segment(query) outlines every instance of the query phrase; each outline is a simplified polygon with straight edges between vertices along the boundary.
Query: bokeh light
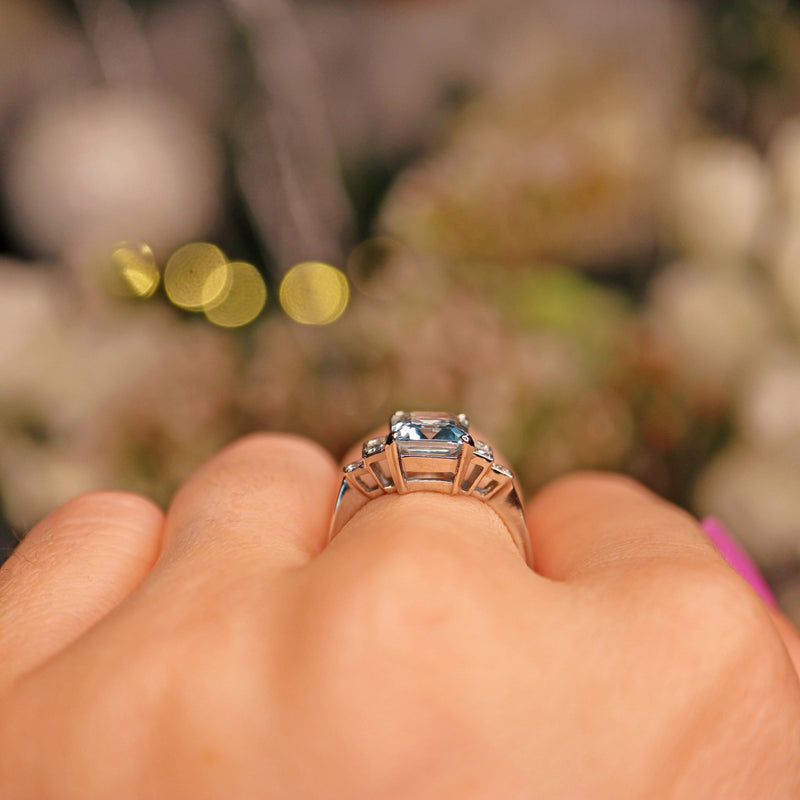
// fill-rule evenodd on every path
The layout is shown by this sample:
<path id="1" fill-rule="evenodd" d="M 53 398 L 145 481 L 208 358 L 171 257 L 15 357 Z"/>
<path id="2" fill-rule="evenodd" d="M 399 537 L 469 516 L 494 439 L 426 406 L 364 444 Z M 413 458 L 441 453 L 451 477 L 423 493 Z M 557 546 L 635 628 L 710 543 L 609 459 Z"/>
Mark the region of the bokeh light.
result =
<path id="1" fill-rule="evenodd" d="M 231 262 L 229 266 L 231 281 L 230 288 L 223 300 L 217 305 L 205 309 L 206 317 L 217 326 L 232 328 L 244 326 L 253 321 L 263 310 L 267 297 L 267 288 L 261 275 L 254 265 L 244 262 Z"/>
<path id="2" fill-rule="evenodd" d="M 152 249 L 146 243 L 131 243 L 125 242 L 117 245 L 111 253 L 111 290 L 116 294 L 127 297 L 148 298 L 156 291 L 160 281 L 160 275 Z"/>
<path id="3" fill-rule="evenodd" d="M 327 325 L 338 319 L 344 312 L 349 302 L 350 292 L 348 280 L 342 271 L 322 262 L 303 262 L 292 267 L 281 282 L 279 293 L 280 303 L 284 310 L 293 320 L 306 325 Z"/>
<path id="4" fill-rule="evenodd" d="M 192 311 L 207 311 L 224 302 L 232 286 L 232 275 L 230 265 L 223 252 L 217 247 L 209 243 L 200 242 L 186 245 L 177 250 L 170 258 L 165 269 L 164 280 L 165 290 L 172 303 L 184 309 Z"/>

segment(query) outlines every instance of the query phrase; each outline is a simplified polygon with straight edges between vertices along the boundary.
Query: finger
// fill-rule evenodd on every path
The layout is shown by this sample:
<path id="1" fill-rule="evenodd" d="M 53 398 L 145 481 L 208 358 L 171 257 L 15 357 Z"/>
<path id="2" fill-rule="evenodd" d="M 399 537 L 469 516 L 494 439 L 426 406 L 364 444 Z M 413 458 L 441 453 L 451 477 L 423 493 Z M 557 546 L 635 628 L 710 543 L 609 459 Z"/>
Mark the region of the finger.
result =
<path id="1" fill-rule="evenodd" d="M 176 495 L 168 511 L 162 562 L 172 568 L 177 560 L 192 569 L 201 562 L 217 574 L 233 561 L 251 564 L 257 569 L 298 565 L 306 562 L 325 546 L 338 479 L 338 470 L 330 455 L 311 441 L 290 435 L 262 433 L 245 437 L 221 451 L 193 474 Z"/>
<path id="2" fill-rule="evenodd" d="M 742 546 L 721 521 L 713 517 L 706 517 L 700 523 L 703 530 L 720 554 L 735 571 L 746 581 L 765 604 L 774 624 L 786 648 L 796 672 L 800 675 L 800 634 L 790 620 L 780 611 L 778 601 L 757 565 Z"/>
<path id="3" fill-rule="evenodd" d="M 430 562 L 438 551 L 445 559 L 469 554 L 478 559 L 508 560 L 509 555 L 514 562 L 520 562 L 520 553 L 507 527 L 498 514 L 486 503 L 473 496 L 442 494 L 431 492 L 413 492 L 406 494 L 390 493 L 371 500 L 348 521 L 328 547 L 333 554 L 346 553 L 343 558 L 368 559 L 399 549 L 407 552 L 419 549 Z M 360 442 L 347 452 L 343 464 L 358 460 L 362 454 Z M 366 440 L 387 434 L 385 426 L 374 431 Z M 503 456 L 495 451 L 495 457 L 503 464 Z M 472 431 L 474 438 L 481 439 L 480 433 Z"/>
<path id="4" fill-rule="evenodd" d="M 795 670 L 800 678 L 800 633 L 788 617 L 779 610 L 774 608 L 770 608 L 769 612 L 789 655 Z"/>
<path id="5" fill-rule="evenodd" d="M 372 500 L 344 526 L 328 547 L 326 557 L 336 556 L 354 565 L 374 561 L 392 552 L 412 553 L 429 562 L 468 560 L 490 569 L 492 565 L 512 562 L 528 569 L 507 528 L 498 515 L 484 503 L 471 497 L 424 492 L 403 495 L 389 494 Z"/>
<path id="6" fill-rule="evenodd" d="M 724 564 L 697 522 L 684 511 L 660 498 L 633 480 L 620 475 L 600 473 L 575 473 L 548 484 L 529 504 L 527 518 L 530 531 L 536 571 L 555 580 L 570 580 L 602 570 L 623 568 L 649 561 L 671 559 L 716 564 Z"/>
<path id="7" fill-rule="evenodd" d="M 0 676 L 0 683 L 8 681 L 41 663 L 76 639 L 126 598 L 139 584 L 157 559 L 163 526 L 163 514 L 152 502 L 136 495 L 113 492 L 99 492 L 80 496 L 64 504 L 31 530 L 0 570 Z"/>

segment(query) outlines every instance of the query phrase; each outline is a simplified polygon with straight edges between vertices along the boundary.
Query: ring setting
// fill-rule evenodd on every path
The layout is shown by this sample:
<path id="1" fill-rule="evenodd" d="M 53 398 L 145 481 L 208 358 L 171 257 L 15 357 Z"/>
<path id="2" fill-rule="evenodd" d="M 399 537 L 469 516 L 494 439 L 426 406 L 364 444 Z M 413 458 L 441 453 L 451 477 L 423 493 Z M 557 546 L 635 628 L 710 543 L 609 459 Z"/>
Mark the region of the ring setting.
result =
<path id="1" fill-rule="evenodd" d="M 391 417 L 388 435 L 369 439 L 363 444 L 361 458 L 346 464 L 331 526 L 330 538 L 334 537 L 355 514 L 372 499 L 390 493 L 405 494 L 417 491 L 425 491 L 474 497 L 484 502 L 499 515 L 526 561 L 531 564 L 530 544 L 524 519 L 519 488 L 512 470 L 495 462 L 493 450 L 489 444 L 473 438 L 469 431 L 469 421 L 465 414 L 454 415 L 440 412 L 398 412 Z"/>

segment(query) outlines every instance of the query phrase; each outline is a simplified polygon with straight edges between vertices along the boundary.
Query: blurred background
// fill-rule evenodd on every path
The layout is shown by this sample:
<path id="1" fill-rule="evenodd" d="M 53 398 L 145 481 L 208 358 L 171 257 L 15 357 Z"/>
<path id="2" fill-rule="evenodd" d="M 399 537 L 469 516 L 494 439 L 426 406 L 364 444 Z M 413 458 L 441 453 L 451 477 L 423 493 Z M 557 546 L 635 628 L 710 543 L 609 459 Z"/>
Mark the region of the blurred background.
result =
<path id="1" fill-rule="evenodd" d="M 790 614 L 800 621 L 800 3 L 787 0 L 381 0 L 0 0 L 0 490 L 5 548 L 68 496 L 99 487 L 141 491 L 164 503 L 187 473 L 227 441 L 254 429 L 291 430 L 317 439 L 337 455 L 397 408 L 463 411 L 509 455 L 528 493 L 559 473 L 585 467 L 625 471 L 699 515 L 716 514 L 753 552 Z"/>

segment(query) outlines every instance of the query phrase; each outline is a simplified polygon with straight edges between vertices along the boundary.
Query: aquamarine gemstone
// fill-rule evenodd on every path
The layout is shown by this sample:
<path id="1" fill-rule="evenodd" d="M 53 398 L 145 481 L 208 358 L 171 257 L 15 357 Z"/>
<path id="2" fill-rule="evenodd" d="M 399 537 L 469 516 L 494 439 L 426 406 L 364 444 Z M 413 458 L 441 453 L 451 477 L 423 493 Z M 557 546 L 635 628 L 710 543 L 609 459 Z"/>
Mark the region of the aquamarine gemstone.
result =
<path id="1" fill-rule="evenodd" d="M 447 458 L 459 458 L 464 440 L 469 438 L 468 427 L 452 415 L 436 412 L 400 412 L 392 418 L 392 437 L 397 444 L 398 454 L 402 456 L 423 456 Z"/>

